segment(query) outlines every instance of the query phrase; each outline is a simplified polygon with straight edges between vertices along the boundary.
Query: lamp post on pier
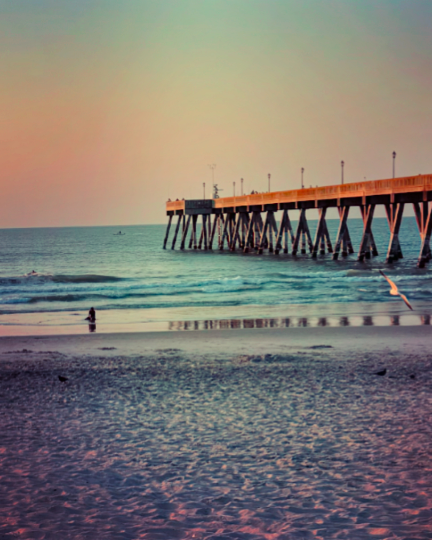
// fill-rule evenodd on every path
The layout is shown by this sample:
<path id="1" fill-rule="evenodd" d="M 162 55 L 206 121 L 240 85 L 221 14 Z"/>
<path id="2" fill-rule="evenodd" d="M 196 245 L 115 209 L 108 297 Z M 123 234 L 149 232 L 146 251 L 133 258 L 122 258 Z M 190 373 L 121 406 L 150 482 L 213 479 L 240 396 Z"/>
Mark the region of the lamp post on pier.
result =
<path id="1" fill-rule="evenodd" d="M 241 194 L 243 197 L 243 178 L 241 178 Z"/>
<path id="2" fill-rule="evenodd" d="M 341 162 L 341 183 L 343 186 L 344 182 L 344 166 L 345 164 L 343 160 Z"/>
<path id="3" fill-rule="evenodd" d="M 304 171 L 305 170 L 302 166 L 301 171 L 301 189 L 304 189 L 303 177 Z"/>
<path id="4" fill-rule="evenodd" d="M 206 184 L 204 182 L 203 184 L 203 197 L 205 200 L 205 188 Z"/>
<path id="5" fill-rule="evenodd" d="M 268 192 L 270 192 L 270 183 L 271 175 L 269 172 L 268 177 Z"/>
<path id="6" fill-rule="evenodd" d="M 233 195 L 235 198 L 235 186 L 236 184 L 234 180 L 233 185 Z"/>
<path id="7" fill-rule="evenodd" d="M 395 163 L 396 155 L 397 155 L 395 151 L 394 150 L 392 154 L 393 160 L 393 178 L 395 178 Z"/>

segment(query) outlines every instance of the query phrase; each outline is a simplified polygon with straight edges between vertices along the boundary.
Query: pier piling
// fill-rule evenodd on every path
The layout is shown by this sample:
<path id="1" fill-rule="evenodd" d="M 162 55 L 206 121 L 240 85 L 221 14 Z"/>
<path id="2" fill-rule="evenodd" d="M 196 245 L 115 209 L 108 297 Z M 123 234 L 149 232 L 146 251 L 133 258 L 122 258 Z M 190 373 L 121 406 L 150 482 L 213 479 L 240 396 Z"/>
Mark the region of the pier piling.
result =
<path id="1" fill-rule="evenodd" d="M 375 208 L 375 204 L 370 204 L 360 207 L 363 220 L 364 225 L 363 234 L 360 245 L 358 256 L 358 261 L 361 262 L 365 259 L 370 259 L 371 253 L 375 256 L 376 248 L 375 243 L 373 239 L 372 230 L 372 224 Z M 375 251 L 373 247 L 373 246 L 375 246 Z"/>
<path id="2" fill-rule="evenodd" d="M 402 216 L 404 208 L 404 203 L 393 204 L 386 204 L 385 207 L 391 235 L 386 259 L 386 263 L 391 263 L 403 257 L 399 239 L 399 231 L 402 220 Z"/>
<path id="3" fill-rule="evenodd" d="M 168 240 L 170 228 L 171 227 L 172 217 L 174 216 L 170 215 L 169 218 L 168 222 L 165 236 L 163 245 L 163 249 L 166 249 L 166 245 Z"/>
<path id="4" fill-rule="evenodd" d="M 413 204 L 417 223 L 421 238 L 421 245 L 419 258 L 417 264 L 419 268 L 424 268 L 425 264 L 431 260 L 432 256 L 431 254 L 430 241 L 432 230 L 432 206 L 426 201 L 422 201 L 422 204 L 416 203 Z"/>
<path id="5" fill-rule="evenodd" d="M 182 217 L 183 216 L 179 215 L 175 230 L 174 237 L 172 243 L 172 248 L 170 249 L 174 250 L 175 248 L 175 246 L 180 225 L 182 218 Z"/>

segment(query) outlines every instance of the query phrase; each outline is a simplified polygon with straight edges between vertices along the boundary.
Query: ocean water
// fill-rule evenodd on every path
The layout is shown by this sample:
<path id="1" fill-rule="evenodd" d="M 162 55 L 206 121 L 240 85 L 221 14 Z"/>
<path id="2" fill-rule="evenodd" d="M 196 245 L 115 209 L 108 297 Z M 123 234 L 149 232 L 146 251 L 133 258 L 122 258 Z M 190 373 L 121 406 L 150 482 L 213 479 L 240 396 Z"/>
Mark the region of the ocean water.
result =
<path id="1" fill-rule="evenodd" d="M 97 310 L 98 332 L 123 324 L 125 329 L 136 329 L 136 325 L 155 323 L 174 329 L 190 328 L 182 323 L 193 321 L 196 327 L 208 327 L 208 321 L 230 320 L 252 321 L 274 318 L 275 324 L 290 325 L 296 317 L 310 320 L 322 325 L 331 324 L 331 317 L 360 316 L 360 324 L 368 324 L 363 316 L 386 314 L 404 317 L 410 312 L 400 300 L 389 295 L 389 287 L 377 270 L 382 267 L 413 303 L 422 317 L 429 315 L 429 305 L 432 299 L 432 275 L 429 268 L 417 269 L 416 263 L 420 246 L 420 239 L 414 217 L 403 219 L 400 236 L 404 258 L 393 265 L 384 265 L 389 233 L 386 218 L 375 218 L 373 228 L 375 239 L 380 253 L 378 257 L 358 264 L 356 254 L 334 262 L 328 254 L 314 260 L 307 255 L 246 254 L 215 250 L 211 252 L 162 249 L 166 225 L 127 226 L 120 229 L 126 234 L 116 235 L 120 227 L 9 229 L 0 230 L 0 250 L 2 261 L 0 272 L 0 325 L 2 334 L 14 333 L 16 327 L 62 327 L 65 332 L 86 330 L 84 319 L 91 305 Z M 349 219 L 349 226 L 354 248 L 358 249 L 362 231 L 361 219 Z M 332 240 L 336 238 L 338 220 L 327 220 Z M 317 223 L 310 221 L 311 232 Z M 280 322 L 289 317 L 291 322 Z M 328 316 L 330 323 L 322 320 Z"/>

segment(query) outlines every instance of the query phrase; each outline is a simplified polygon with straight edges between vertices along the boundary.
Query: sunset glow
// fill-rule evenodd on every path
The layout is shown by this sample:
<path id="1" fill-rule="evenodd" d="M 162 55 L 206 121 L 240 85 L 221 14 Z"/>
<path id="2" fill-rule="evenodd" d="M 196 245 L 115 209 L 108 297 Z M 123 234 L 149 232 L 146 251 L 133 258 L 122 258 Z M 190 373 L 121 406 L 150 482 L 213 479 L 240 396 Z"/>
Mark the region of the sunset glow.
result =
<path id="1" fill-rule="evenodd" d="M 305 167 L 305 185 L 338 184 L 341 158 L 345 161 L 346 182 L 391 177 L 391 152 L 397 150 L 397 176 L 431 173 L 432 106 L 429 93 L 432 80 L 432 3 L 421 0 L 292 1 L 288 0 L 177 0 L 116 2 L 112 0 L 17 0 L 10 2 L 0 1 L 0 65 L 3 75 L 0 90 L 0 164 L 1 170 L 0 227 L 12 227 L 163 223 L 166 199 L 202 197 L 202 182 L 212 183 L 208 163 L 216 163 L 215 180 L 230 195 L 233 182 L 244 178 L 246 192 L 267 190 L 267 174 L 271 172 L 273 190 L 294 189 L 300 184 L 300 168 Z"/>

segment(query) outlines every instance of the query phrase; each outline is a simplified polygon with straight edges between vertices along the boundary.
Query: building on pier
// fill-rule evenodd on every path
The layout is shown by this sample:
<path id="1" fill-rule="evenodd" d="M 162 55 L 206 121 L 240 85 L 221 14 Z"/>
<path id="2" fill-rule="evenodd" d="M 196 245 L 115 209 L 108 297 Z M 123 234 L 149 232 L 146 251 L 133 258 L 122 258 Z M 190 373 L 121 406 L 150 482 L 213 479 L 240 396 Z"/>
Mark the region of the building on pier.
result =
<path id="1" fill-rule="evenodd" d="M 348 227 L 348 217 L 351 206 L 359 206 L 363 222 L 363 233 L 358 252 L 358 260 L 362 261 L 378 254 L 372 230 L 374 212 L 377 205 L 384 205 L 390 230 L 390 240 L 385 261 L 389 263 L 403 257 L 399 239 L 399 232 L 405 205 L 412 203 L 421 239 L 421 247 L 418 262 L 418 267 L 423 267 L 431 258 L 430 240 L 432 229 L 432 175 L 420 175 L 408 177 L 387 179 L 304 189 L 263 193 L 214 199 L 170 201 L 166 204 L 168 223 L 163 246 L 166 249 L 173 217 L 178 216 L 170 248 L 175 249 L 178 239 L 181 249 L 213 249 L 214 244 L 220 251 L 226 247 L 234 252 L 237 248 L 245 252 L 255 251 L 259 254 L 266 250 L 277 255 L 282 251 L 288 254 L 290 244 L 292 254 L 310 252 L 312 257 L 329 252 L 335 260 L 354 252 Z M 339 229 L 333 246 L 326 223 L 327 208 L 338 208 L 340 220 Z M 313 240 L 306 216 L 307 209 L 318 209 L 319 217 Z M 296 231 L 291 225 L 289 211 L 295 209 L 300 211 Z M 197 237 L 197 224 L 199 217 L 202 221 L 201 236 Z M 278 226 L 275 212 L 281 212 Z"/>

